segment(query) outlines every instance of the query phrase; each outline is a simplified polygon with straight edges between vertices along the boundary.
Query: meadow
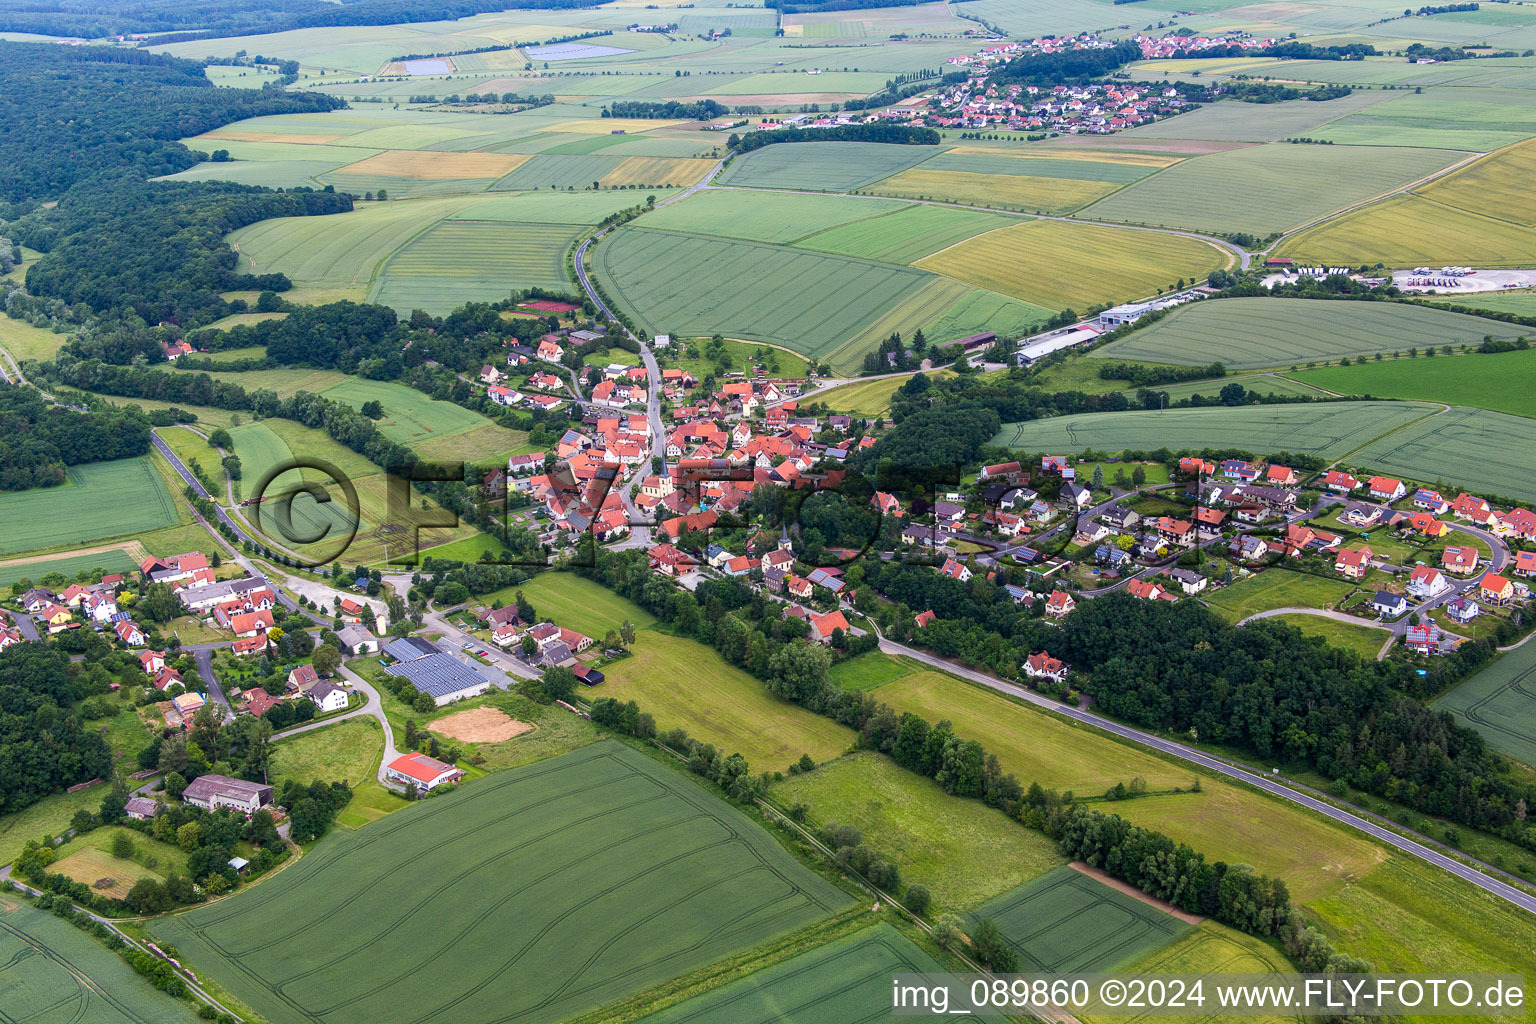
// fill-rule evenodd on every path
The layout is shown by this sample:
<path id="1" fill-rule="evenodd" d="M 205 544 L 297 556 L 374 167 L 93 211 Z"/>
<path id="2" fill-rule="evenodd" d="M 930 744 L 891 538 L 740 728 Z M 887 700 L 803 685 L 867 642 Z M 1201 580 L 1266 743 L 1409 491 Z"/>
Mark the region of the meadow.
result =
<path id="1" fill-rule="evenodd" d="M 381 729 L 373 718 L 359 717 L 285 739 L 279 736 L 271 746 L 270 778 L 275 786 L 280 786 L 285 780 L 292 779 L 306 785 L 315 780 L 344 781 L 353 788 L 373 778 L 383 749 Z"/>
<path id="2" fill-rule="evenodd" d="M 573 629 L 601 642 L 608 630 L 618 631 L 626 619 L 638 630 L 646 630 L 656 622 L 656 618 L 644 609 L 596 582 L 569 572 L 553 571 L 540 573 L 524 584 L 487 595 L 481 600 L 488 605 L 498 600 L 502 605 L 513 604 L 519 591 L 533 607 L 540 620 L 550 620 L 563 627 Z M 661 635 L 646 632 L 643 639 Z"/>
<path id="3" fill-rule="evenodd" d="M 1259 612 L 1284 607 L 1300 607 L 1325 608 L 1336 605 L 1358 588 L 1348 581 L 1277 569 L 1271 569 L 1237 581 L 1219 590 L 1208 591 L 1205 600 L 1208 607 L 1230 621 L 1238 621 Z"/>
<path id="4" fill-rule="evenodd" d="M 1453 713 L 1462 722 L 1481 733 L 1490 746 L 1527 764 L 1536 766 L 1536 694 L 1536 644 L 1527 644 L 1509 653 L 1463 682 L 1435 702 L 1435 708 Z"/>
<path id="5" fill-rule="evenodd" d="M 819 763 L 840 755 L 852 746 L 856 737 L 850 729 L 772 695 L 762 682 L 731 665 L 712 649 L 693 641 L 650 630 L 640 635 L 630 656 L 604 666 L 605 682 L 582 691 L 589 698 L 612 697 L 620 701 L 635 700 L 643 710 L 652 714 L 660 731 L 680 727 L 700 741 L 712 743 L 725 754 L 741 753 L 755 772 L 783 770 L 806 753 Z"/>
<path id="6" fill-rule="evenodd" d="M 397 812 L 357 832 L 336 834 L 287 870 L 283 886 L 258 886 L 220 903 L 150 924 L 157 939 L 173 942 L 193 969 L 215 971 L 234 994 L 275 1024 L 314 1020 L 316 1007 L 351 1017 L 442 1022 L 513 1015 L 532 1022 L 556 1021 L 687 972 L 848 905 L 850 897 L 793 861 L 765 831 L 685 777 L 620 744 L 605 741 L 563 756 L 488 777 L 459 792 Z"/>
<path id="7" fill-rule="evenodd" d="M 1334 459 L 1350 453 L 1368 439 L 1383 436 L 1435 411 L 1435 407 L 1415 403 L 1353 402 L 1286 405 L 1174 409 L 1158 412 L 1136 411 L 1080 414 L 1005 425 L 993 443 L 1024 451 L 1077 451 L 1087 448 L 1108 452 L 1161 448 L 1198 450 L 1215 446 L 1244 448 L 1259 453 L 1287 450 Z M 1371 461 L 1362 451 L 1359 461 Z"/>
<path id="8" fill-rule="evenodd" d="M 88 572 L 95 578 L 99 574 L 116 573 L 130 574 L 137 571 L 139 562 L 122 548 L 115 548 L 90 554 L 76 555 L 0 566 L 0 588 L 8 588 L 17 581 L 24 578 L 38 582 L 49 574 L 58 573 L 72 581 L 80 572 Z"/>
<path id="9" fill-rule="evenodd" d="M 370 401 L 379 401 L 386 415 L 375 424 L 388 439 L 409 445 L 432 438 L 459 433 L 486 425 L 488 421 L 481 415 L 453 403 L 434 399 L 413 388 L 393 382 L 363 380 L 353 378 L 328 388 L 322 393 L 324 397 L 358 408 Z"/>
<path id="10" fill-rule="evenodd" d="M 931 780 L 909 772 L 878 752 L 861 751 L 820 766 L 814 772 L 789 777 L 772 787 L 771 797 L 783 807 L 806 802 L 816 824 L 850 824 L 862 831 L 866 843 L 899 866 L 905 884 L 922 883 L 931 891 L 936 913 L 968 910 L 1063 863 L 1053 842 L 978 801 L 950 796 Z"/>
<path id="11" fill-rule="evenodd" d="M 56 848 L 57 859 L 52 870 L 86 884 L 110 896 L 123 898 L 135 882 L 142 878 L 161 880 L 173 873 L 186 875 L 187 871 L 187 855 L 177 846 L 161 842 L 121 825 L 94 829 L 76 837 Z M 126 836 L 134 845 L 133 857 L 119 858 L 109 852 L 119 834 Z M 116 883 L 112 886 L 101 886 L 96 883 L 110 879 Z"/>
<path id="12" fill-rule="evenodd" d="M 0 520 L 8 524 L 0 537 L 0 556 L 62 546 L 81 546 L 94 541 L 150 531 L 180 522 L 172 497 L 148 457 L 76 465 L 67 469 L 67 483 L 63 486 L 0 493 Z"/>
<path id="13" fill-rule="evenodd" d="M 1487 336 L 1506 339 L 1536 334 L 1536 328 L 1523 328 L 1483 318 L 1402 303 L 1318 301 L 1301 299 L 1231 298 L 1195 302 L 1176 309 L 1161 319 L 1090 353 L 1097 358 L 1183 365 L 1204 365 L 1220 361 L 1230 370 L 1293 366 L 1315 361 L 1400 352 L 1432 346 L 1478 344 Z M 1312 374 L 1302 378 L 1334 391 L 1325 381 L 1328 370 L 1322 377 Z M 1387 392 L 1379 397 L 1408 397 Z"/>
<path id="14" fill-rule="evenodd" d="M 917 671 L 914 665 L 904 660 L 877 651 L 873 651 L 836 663 L 829 672 L 829 680 L 840 688 L 846 690 L 870 690 Z"/>
<path id="15" fill-rule="evenodd" d="M 1353 651 L 1366 661 L 1376 661 L 1388 637 L 1387 631 L 1338 621 L 1308 614 L 1290 614 L 1278 616 L 1280 620 L 1299 629 L 1306 635 L 1321 638 L 1331 646 Z"/>
<path id="16" fill-rule="evenodd" d="M 1484 310 L 1509 313 L 1525 316 L 1536 317 L 1536 292 L 1528 290 L 1512 290 L 1497 292 L 1488 292 L 1463 296 L 1439 296 L 1436 301 L 1443 301 L 1466 307 L 1472 312 Z"/>
<path id="17" fill-rule="evenodd" d="M 18 364 L 27 360 L 50 360 L 68 340 L 68 335 L 36 327 L 22 320 L 14 319 L 7 315 L 0 315 L 0 346 L 14 358 Z"/>
<path id="18" fill-rule="evenodd" d="M 1523 501 L 1536 501 L 1536 485 L 1531 476 L 1528 454 L 1536 448 L 1536 419 L 1458 406 L 1374 441 L 1350 457 L 1352 461 L 1388 474 L 1426 482 L 1441 480 L 1478 493 L 1502 495 Z"/>
<path id="19" fill-rule="evenodd" d="M 522 289 L 539 288 L 562 293 L 575 287 L 565 269 L 565 254 L 585 228 L 578 226 L 449 220 L 438 223 L 391 255 L 381 266 L 369 300 L 392 306 L 403 316 L 416 309 L 443 316 L 467 302 L 497 300 Z"/>
<path id="20" fill-rule="evenodd" d="M 862 188 L 921 162 L 936 154 L 935 147 L 856 142 L 819 142 L 813 143 L 770 145 L 734 158 L 716 179 L 717 184 L 761 188 L 781 188 L 831 192 L 841 192 Z"/>
<path id="21" fill-rule="evenodd" d="M 826 1021 L 853 1021 L 866 1019 L 872 1006 L 886 1006 L 890 998 L 889 978 L 898 973 L 936 973 L 942 970 L 936 961 L 889 925 L 882 923 L 842 938 L 641 1019 L 642 1024 L 696 1024 L 700 1021 L 728 1021 L 732 1024 L 815 1024 Z M 954 1014 L 950 1019 L 972 1022 L 988 1019 L 967 1014 Z"/>
<path id="22" fill-rule="evenodd" d="M 973 921 L 991 917 L 1018 955 L 1020 973 L 1065 974 L 1108 971 L 1128 964 L 1166 946 L 1188 933 L 1192 926 L 1159 909 L 1107 885 L 1068 866 L 1061 866 L 984 904 L 969 915 Z"/>
<path id="23" fill-rule="evenodd" d="M 0 991 L 5 992 L 5 1015 L 15 1021 L 88 1021 L 92 1024 L 193 1024 L 197 1019 L 191 1004 L 159 992 L 115 954 L 80 929 L 9 895 L 0 897 Z"/>
<path id="24" fill-rule="evenodd" d="M 794 243 L 823 231 L 874 218 L 882 221 L 911 207 L 907 203 L 858 197 L 803 195 L 731 189 L 710 189 L 647 214 L 642 224 L 648 229 L 677 231 L 772 243 Z M 844 255 L 876 257 L 856 252 Z"/>
<path id="25" fill-rule="evenodd" d="M 1138 299 L 1173 287 L 1177 278 L 1196 280 L 1232 261 L 1228 252 L 1194 238 L 1061 221 L 1032 221 L 988 232 L 952 246 L 917 262 L 916 266 L 1053 310 Z"/>
<path id="26" fill-rule="evenodd" d="M 1083 210 L 1085 218 L 1206 231 L 1243 231 L 1262 236 L 1291 228 L 1386 191 L 1399 188 L 1454 163 L 1462 155 L 1444 150 L 1395 148 L 1387 155 L 1380 148 L 1275 144 L 1208 154 L 1192 158 L 1133 184 Z"/>
<path id="27" fill-rule="evenodd" d="M 1340 394 L 1427 401 L 1441 401 L 1528 417 L 1536 416 L 1536 349 L 1503 353 L 1475 354 L 1396 359 L 1342 366 L 1325 367 L 1298 373 L 1297 379 Z M 1536 329 L 1527 328 L 1530 337 L 1536 338 Z"/>
<path id="28" fill-rule="evenodd" d="M 903 204 L 892 210 L 881 200 L 859 200 L 883 210 L 882 214 L 835 226 L 829 226 L 793 243 L 801 248 L 892 263 L 908 264 L 986 231 L 1016 223 L 1018 219 L 1000 215 L 933 205 Z"/>

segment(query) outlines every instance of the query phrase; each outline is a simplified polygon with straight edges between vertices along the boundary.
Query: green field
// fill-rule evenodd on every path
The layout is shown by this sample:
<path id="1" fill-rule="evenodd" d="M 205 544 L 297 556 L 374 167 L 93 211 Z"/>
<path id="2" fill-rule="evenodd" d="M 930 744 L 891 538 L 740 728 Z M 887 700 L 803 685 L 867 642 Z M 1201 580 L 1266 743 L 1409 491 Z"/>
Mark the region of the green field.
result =
<path id="1" fill-rule="evenodd" d="M 936 912 L 967 910 L 1062 863 L 1062 858 L 1050 840 L 977 801 L 947 795 L 935 782 L 905 770 L 880 753 L 864 751 L 844 756 L 807 774 L 790 777 L 772 787 L 771 796 L 784 807 L 804 801 L 816 823 L 852 824 L 863 833 L 866 844 L 897 864 L 906 883 L 922 883 L 932 892 Z"/>
<path id="2" fill-rule="evenodd" d="M 978 234 L 1015 223 L 1018 219 L 1004 215 L 929 205 L 904 204 L 895 211 L 880 216 L 824 229 L 795 243 L 801 248 L 886 262 L 908 264 Z"/>
<path id="3" fill-rule="evenodd" d="M 0 896 L 0 992 L 4 993 L 4 1014 L 9 1020 L 51 1024 L 56 1021 L 96 1024 L 191 1024 L 197 1020 L 190 1003 L 159 992 L 115 954 L 85 932 L 47 913 L 20 902 L 13 896 Z"/>
<path id="4" fill-rule="evenodd" d="M 180 521 L 170 493 L 148 457 L 76 465 L 68 469 L 66 486 L 0 493 L 0 521 L 7 525 L 0 533 L 0 556 L 67 545 L 82 546 L 96 540 L 144 532 L 175 524 Z"/>
<path id="5" fill-rule="evenodd" d="M 1528 290 L 1513 290 L 1501 292 L 1485 292 L 1474 295 L 1458 296 L 1437 296 L 1436 300 L 1467 307 L 1469 312 L 1484 310 L 1536 317 L 1536 292 Z"/>
<path id="6" fill-rule="evenodd" d="M 1436 411 L 1435 407 L 1411 403 L 1355 402 L 1222 408 L 1172 409 L 1160 412 L 1137 411 L 1082 414 L 1005 425 L 993 443 L 1024 451 L 1077 451 L 1089 448 L 1105 452 L 1161 448 L 1198 450 L 1209 447 L 1238 447 L 1261 453 L 1284 451 L 1307 453 L 1327 458 L 1342 457 L 1365 442 Z"/>
<path id="7" fill-rule="evenodd" d="M 88 570 L 95 579 L 101 574 L 116 573 L 130 574 L 137 571 L 138 562 L 123 549 L 118 548 L 92 554 L 70 556 L 12 565 L 0 565 L 0 588 L 8 588 L 18 580 L 25 578 L 38 582 L 45 576 L 56 572 L 73 581 L 77 574 Z"/>
<path id="8" fill-rule="evenodd" d="M 1229 253 L 1212 245 L 1188 237 L 1094 225 L 1056 221 L 1032 221 L 993 231 L 949 247 L 918 262 L 916 266 L 1050 309 L 1083 308 L 1094 303 L 1126 301 L 1174 287 L 1177 279 L 1196 280 L 1232 261 Z"/>
<path id="9" fill-rule="evenodd" d="M 868 417 L 888 415 L 892 394 L 907 383 L 909 377 L 899 376 L 863 382 L 857 382 L 839 386 L 818 396 L 831 410 Z M 939 379 L 954 375 L 948 370 L 929 374 L 930 378 Z"/>
<path id="10" fill-rule="evenodd" d="M 271 780 L 275 786 L 290 778 L 306 785 L 316 780 L 345 782 L 354 787 L 375 777 L 375 771 L 383 749 L 382 734 L 376 721 L 369 717 L 360 717 L 306 732 L 288 739 L 281 739 L 271 745 Z"/>
<path id="11" fill-rule="evenodd" d="M 1189 139 L 1234 142 L 1274 142 L 1284 138 L 1298 136 L 1316 137 L 1323 126 L 1354 114 L 1366 108 L 1381 105 L 1392 97 L 1376 91 L 1361 91 L 1328 101 L 1293 100 L 1262 105 L 1261 109 L 1244 102 L 1220 102 L 1207 104 L 1194 111 L 1123 132 L 1119 137 L 1126 140 Z M 1168 66 L 1171 62 L 1155 61 L 1144 66 L 1147 71 L 1156 72 Z"/>
<path id="12" fill-rule="evenodd" d="M 498 601 L 503 605 L 513 604 L 519 591 L 532 604 L 539 619 L 552 621 L 563 627 L 573 629 L 601 642 L 608 630 L 617 631 L 626 619 L 638 630 L 645 630 L 656 622 L 655 617 L 639 606 L 599 584 L 570 572 L 542 572 L 523 584 L 487 595 L 482 600 L 488 604 Z M 645 640 L 653 635 L 646 632 Z"/>
<path id="13" fill-rule="evenodd" d="M 1347 367 L 1326 367 L 1298 373 L 1296 378 L 1340 394 L 1429 401 L 1440 401 L 1529 417 L 1536 416 L 1536 350 L 1501 353 L 1409 358 L 1366 363 Z M 1529 329 L 1531 338 L 1536 338 L 1536 329 Z"/>
<path id="14" fill-rule="evenodd" d="M 1376 441 L 1351 456 L 1352 461 L 1392 475 L 1428 482 L 1443 480 L 1478 493 L 1502 495 L 1524 501 L 1536 501 L 1536 484 L 1530 472 L 1529 452 L 1536 449 L 1536 419 L 1455 406 L 1448 412 L 1436 415 Z"/>
<path id="15" fill-rule="evenodd" d="M 437 1021 L 487 1020 L 509 1014 L 531 1022 L 556 1021 L 625 996 L 822 917 L 850 903 L 850 897 L 796 863 L 759 827 L 684 776 L 618 743 L 603 742 L 563 756 L 485 778 L 453 795 L 404 809 L 353 833 L 337 833 L 285 871 L 283 886 L 257 886 L 226 901 L 152 923 L 156 938 L 174 943 L 194 970 L 215 972 L 233 993 L 275 1024 L 311 1021 L 316 1007 L 354 1019 Z"/>
<path id="16" fill-rule="evenodd" d="M 650 630 L 639 635 L 632 656 L 602 667 L 607 681 L 583 691 L 592 698 L 608 696 L 623 701 L 634 699 L 643 710 L 652 714 L 660 730 L 682 727 L 694 738 L 713 744 L 724 753 L 741 753 L 755 771 L 783 770 L 806 752 L 819 763 L 837 756 L 852 747 L 855 734 L 844 726 L 773 696 L 763 683 L 725 661 L 716 651 L 693 641 Z"/>
<path id="17" fill-rule="evenodd" d="M 1353 651 L 1366 661 L 1376 660 L 1388 638 L 1388 631 L 1338 621 L 1318 616 L 1303 614 L 1289 614 L 1276 617 L 1283 622 L 1296 627 L 1309 636 L 1322 637 L 1329 645 Z"/>
<path id="18" fill-rule="evenodd" d="M 1259 612 L 1282 607 L 1305 607 L 1322 608 L 1335 605 L 1357 589 L 1352 582 L 1277 569 L 1271 569 L 1235 582 L 1229 586 L 1206 593 L 1205 602 L 1210 608 L 1231 621 L 1237 621 Z"/>
<path id="19" fill-rule="evenodd" d="M 453 403 L 436 400 L 413 388 L 392 382 L 352 379 L 325 390 L 324 397 L 359 408 L 368 401 L 380 401 L 386 416 L 377 422 L 378 429 L 389 439 L 409 445 L 437 437 L 463 432 L 488 423 L 484 417 Z"/>
<path id="20" fill-rule="evenodd" d="M 1189 933 L 1191 926 L 1169 914 L 1065 865 L 990 901 L 973 912 L 972 919 L 992 918 L 1019 956 L 1021 973 L 1065 974 L 1108 971 L 1135 961 Z"/>
<path id="21" fill-rule="evenodd" d="M 1528 93 L 1523 90 L 1485 88 L 1474 91 L 1432 88 L 1373 105 L 1369 110 L 1336 120 L 1320 130 L 1306 134 L 1341 144 L 1418 146 L 1490 152 L 1536 133 L 1536 119 L 1531 116 Z M 1379 91 L 1355 95 L 1380 96 Z"/>
<path id="22" fill-rule="evenodd" d="M 915 666 L 901 659 L 877 651 L 873 651 L 836 663 L 829 673 L 829 679 L 836 685 L 845 690 L 871 690 L 916 671 Z"/>
<path id="23" fill-rule="evenodd" d="M 696 1024 L 705 1020 L 738 1024 L 817 1024 L 834 1021 L 859 1021 L 868 1019 L 871 1007 L 890 1004 L 890 976 L 899 973 L 936 973 L 943 970 L 932 958 L 887 924 L 879 924 L 772 966 L 733 983 L 696 996 L 659 1013 L 642 1018 L 643 1024 Z M 953 1014 L 949 1019 L 972 1022 L 984 1019 L 968 1014 Z"/>
<path id="24" fill-rule="evenodd" d="M 718 184 L 763 188 L 782 188 L 834 192 L 853 190 L 887 177 L 923 161 L 939 152 L 935 147 L 856 142 L 814 142 L 769 145 L 734 159 L 716 179 Z"/>
<path id="25" fill-rule="evenodd" d="M 418 308 L 443 316 L 467 302 L 503 299 L 512 292 L 534 287 L 559 292 L 573 287 L 565 268 L 565 254 L 584 228 L 577 226 L 451 220 L 440 222 L 402 247 L 383 264 L 369 300 L 395 307 L 403 316 Z"/>
<path id="26" fill-rule="evenodd" d="M 1300 299 L 1234 298 L 1189 303 L 1154 323 L 1093 351 L 1092 357 L 1196 366 L 1221 361 L 1229 370 L 1294 366 L 1314 361 L 1400 352 L 1406 354 L 1409 349 L 1480 343 L 1485 336 L 1508 339 L 1536 334 L 1536 328 L 1523 328 L 1488 319 L 1408 304 L 1373 302 L 1323 302 Z M 1311 376 L 1304 378 L 1331 390 L 1339 390 Z M 1408 397 L 1387 392 L 1371 392 L 1381 397 Z"/>
<path id="27" fill-rule="evenodd" d="M 56 333 L 4 315 L 0 315 L 0 347 L 6 351 L 19 363 L 26 360 L 50 360 L 68 339 L 68 335 Z"/>
<path id="28" fill-rule="evenodd" d="M 849 336 L 930 279 L 917 270 L 757 243 L 630 228 L 618 231 L 599 247 L 592 261 L 596 272 L 636 315 L 647 332 L 706 337 L 717 332 L 783 346 L 813 358 L 830 361 L 839 369 L 857 368 L 865 351 L 845 345 Z"/>
<path id="29" fill-rule="evenodd" d="M 1458 685 L 1434 703 L 1438 709 L 1449 711 L 1465 724 L 1479 731 L 1491 747 L 1530 765 L 1536 766 L 1536 698 L 1536 644 L 1527 643 Z"/>
<path id="30" fill-rule="evenodd" d="M 647 215 L 643 223 L 647 229 L 676 231 L 774 243 L 790 243 L 838 226 L 899 213 L 909 205 L 895 201 L 861 198 L 715 189 L 699 193 L 681 202 L 671 204 Z M 873 254 L 848 253 L 876 258 Z"/>

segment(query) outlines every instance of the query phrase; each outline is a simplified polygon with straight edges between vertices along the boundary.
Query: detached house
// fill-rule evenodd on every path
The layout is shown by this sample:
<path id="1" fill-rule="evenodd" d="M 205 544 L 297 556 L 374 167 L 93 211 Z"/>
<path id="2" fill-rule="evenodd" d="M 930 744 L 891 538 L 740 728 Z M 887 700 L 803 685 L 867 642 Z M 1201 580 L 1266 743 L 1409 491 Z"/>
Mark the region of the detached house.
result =
<path id="1" fill-rule="evenodd" d="M 939 573 L 947 578 L 966 583 L 972 576 L 971 570 L 964 564 L 953 558 L 948 558 Z"/>
<path id="2" fill-rule="evenodd" d="M 1377 591 L 1371 602 L 1371 608 L 1381 617 L 1390 619 L 1399 617 L 1408 611 L 1408 603 L 1405 596 L 1384 591 Z"/>
<path id="3" fill-rule="evenodd" d="M 1046 603 L 1045 614 L 1049 617 L 1060 618 L 1065 616 L 1075 609 L 1075 601 L 1071 595 L 1061 590 L 1053 590 Z"/>
<path id="4" fill-rule="evenodd" d="M 1348 578 L 1355 579 L 1363 578 L 1369 570 L 1370 562 L 1373 557 L 1373 552 L 1369 546 L 1363 546 L 1356 549 L 1342 549 L 1335 555 L 1335 570 Z"/>
<path id="5" fill-rule="evenodd" d="M 1438 570 L 1430 566 L 1418 566 L 1410 575 L 1407 588 L 1410 595 L 1422 600 L 1429 598 L 1445 589 L 1449 584 L 1447 578 Z"/>
<path id="6" fill-rule="evenodd" d="M 1350 474 L 1342 471 L 1332 470 L 1324 475 L 1323 484 L 1326 489 L 1334 493 L 1347 494 L 1361 487 L 1361 482 Z"/>
<path id="7" fill-rule="evenodd" d="M 1371 497 L 1379 501 L 1390 503 L 1399 500 L 1408 492 L 1402 481 L 1391 478 L 1377 476 L 1371 478 L 1368 484 L 1368 491 Z"/>
<path id="8" fill-rule="evenodd" d="M 1476 570 L 1479 562 L 1479 552 L 1474 546 L 1449 546 L 1442 551 L 1442 567 L 1448 571 L 1460 574 L 1468 574 Z"/>
<path id="9" fill-rule="evenodd" d="M 1023 667 L 1026 676 L 1033 679 L 1047 679 L 1057 683 L 1063 683 L 1067 674 L 1067 666 L 1059 659 L 1053 657 L 1047 652 L 1042 651 L 1028 657 Z"/>
<path id="10" fill-rule="evenodd" d="M 1498 607 L 1506 605 L 1514 598 L 1515 592 L 1513 583 L 1505 577 L 1490 572 L 1483 577 L 1479 585 L 1479 598 L 1486 603 Z"/>

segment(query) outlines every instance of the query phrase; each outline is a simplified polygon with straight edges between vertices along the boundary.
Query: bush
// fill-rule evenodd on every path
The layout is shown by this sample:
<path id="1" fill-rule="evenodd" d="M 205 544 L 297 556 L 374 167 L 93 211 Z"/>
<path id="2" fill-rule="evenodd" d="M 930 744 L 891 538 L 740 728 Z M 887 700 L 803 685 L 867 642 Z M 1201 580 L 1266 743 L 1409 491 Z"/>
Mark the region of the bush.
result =
<path id="1" fill-rule="evenodd" d="M 920 917 L 925 915 L 931 904 L 931 895 L 928 889 L 920 884 L 913 884 L 907 888 L 905 896 L 905 904 L 908 910 L 915 915 Z"/>

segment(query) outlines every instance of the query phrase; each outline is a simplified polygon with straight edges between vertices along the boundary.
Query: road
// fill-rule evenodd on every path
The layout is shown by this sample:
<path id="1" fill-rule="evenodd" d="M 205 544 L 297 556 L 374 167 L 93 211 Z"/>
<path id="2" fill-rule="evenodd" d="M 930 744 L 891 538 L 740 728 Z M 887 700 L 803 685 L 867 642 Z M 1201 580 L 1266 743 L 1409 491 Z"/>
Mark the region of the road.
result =
<path id="1" fill-rule="evenodd" d="M 1365 818 L 1265 776 L 1211 756 L 1189 746 L 1171 741 L 1092 713 L 1063 704 L 1019 686 L 949 662 L 928 653 L 882 638 L 879 647 L 886 653 L 908 657 L 938 669 L 1023 700 L 1058 715 L 1135 742 L 1248 785 L 1360 831 L 1400 851 L 1446 871 L 1526 911 L 1536 914 L 1536 897 L 1419 842 L 1401 835 Z"/>

